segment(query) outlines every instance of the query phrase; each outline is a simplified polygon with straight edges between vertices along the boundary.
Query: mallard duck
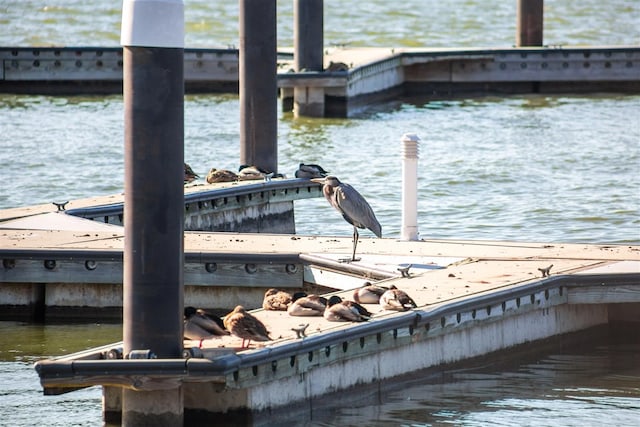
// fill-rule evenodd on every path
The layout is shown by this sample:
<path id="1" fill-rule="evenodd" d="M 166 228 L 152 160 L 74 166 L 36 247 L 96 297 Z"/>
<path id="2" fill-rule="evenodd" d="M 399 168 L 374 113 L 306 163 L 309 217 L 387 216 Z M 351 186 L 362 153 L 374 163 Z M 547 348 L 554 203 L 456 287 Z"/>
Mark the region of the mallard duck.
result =
<path id="1" fill-rule="evenodd" d="M 269 332 L 264 324 L 258 319 L 250 313 L 246 311 L 244 307 L 240 305 L 237 305 L 234 310 L 225 316 L 224 321 L 224 325 L 231 334 L 232 335 L 242 339 L 241 348 L 248 348 L 252 340 L 261 342 L 270 341 Z"/>
<path id="2" fill-rule="evenodd" d="M 232 171 L 229 170 L 212 168 L 207 175 L 206 179 L 207 183 L 233 182 L 238 180 L 238 175 Z"/>
<path id="3" fill-rule="evenodd" d="M 381 296 L 384 292 L 388 290 L 389 288 L 377 285 L 374 285 L 369 282 L 365 282 L 365 284 L 360 288 L 354 290 L 353 294 L 353 298 L 355 302 L 363 304 L 378 304 Z"/>
<path id="4" fill-rule="evenodd" d="M 383 309 L 387 310 L 406 311 L 418 306 L 415 302 L 406 292 L 396 288 L 393 284 L 380 298 L 379 304 Z"/>
<path id="5" fill-rule="evenodd" d="M 191 167 L 186 163 L 184 163 L 184 184 L 189 183 L 199 178 L 199 175 L 195 173 Z"/>
<path id="6" fill-rule="evenodd" d="M 237 174 L 239 180 L 264 180 L 269 173 L 266 171 L 256 166 L 248 165 L 241 165 Z"/>
<path id="7" fill-rule="evenodd" d="M 308 179 L 315 178 L 322 178 L 328 176 L 328 171 L 324 170 L 320 165 L 314 164 L 308 164 L 300 163 L 298 168 L 295 172 L 295 178 L 304 178 Z"/>
<path id="8" fill-rule="evenodd" d="M 274 178 L 286 178 L 286 176 L 280 173 L 270 172 L 256 166 L 250 165 L 241 165 L 237 174 L 239 180 L 263 180 L 268 181 Z"/>
<path id="9" fill-rule="evenodd" d="M 334 295 L 329 298 L 327 306 L 322 316 L 327 320 L 336 322 L 337 321 L 351 321 L 360 322 L 368 320 L 372 314 L 362 306 L 355 302 L 347 300 L 343 300 L 338 296 Z"/>
<path id="10" fill-rule="evenodd" d="M 274 288 L 266 290 L 262 306 L 264 310 L 286 311 L 288 307 L 292 300 L 292 295 L 285 291 L 281 291 Z"/>
<path id="11" fill-rule="evenodd" d="M 222 319 L 212 314 L 207 313 L 203 310 L 189 306 L 184 308 L 184 339 L 201 340 L 211 338 L 218 336 L 229 335 L 229 331 L 225 330 L 225 329 Z"/>
<path id="12" fill-rule="evenodd" d="M 292 301 L 287 309 L 288 314 L 292 316 L 322 316 L 325 310 L 327 303 L 326 298 L 313 294 L 308 295 L 304 292 L 296 292 L 292 297 Z"/>

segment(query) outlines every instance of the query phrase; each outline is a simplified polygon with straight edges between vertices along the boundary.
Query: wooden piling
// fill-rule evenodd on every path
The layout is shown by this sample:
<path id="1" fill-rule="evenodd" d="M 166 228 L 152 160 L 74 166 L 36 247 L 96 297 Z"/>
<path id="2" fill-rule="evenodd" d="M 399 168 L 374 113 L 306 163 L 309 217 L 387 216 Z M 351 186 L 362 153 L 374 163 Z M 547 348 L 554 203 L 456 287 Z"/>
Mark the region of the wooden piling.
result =
<path id="1" fill-rule="evenodd" d="M 240 0 L 239 17 L 240 21 L 239 79 L 240 115 L 240 164 L 254 165 L 271 172 L 277 172 L 277 51 L 276 28 L 276 0 Z"/>
<path id="2" fill-rule="evenodd" d="M 323 71 L 323 0 L 294 0 L 294 67 L 296 72 L 307 71 Z"/>
<path id="3" fill-rule="evenodd" d="M 323 0 L 294 0 L 294 67 L 296 72 L 323 72 Z M 325 90 L 321 87 L 297 86 L 294 90 L 293 112 L 295 117 L 307 116 L 312 117 L 325 117 Z"/>
<path id="4" fill-rule="evenodd" d="M 125 192 L 124 215 L 125 237 L 123 283 L 123 337 L 125 358 L 139 352 L 147 355 L 138 358 L 182 358 L 182 344 L 184 191 L 183 187 L 184 169 L 184 6 L 181 0 L 154 2 L 127 0 L 123 5 L 122 44 L 124 48 L 123 84 L 125 127 Z M 183 425 L 182 387 L 178 384 L 169 384 L 158 390 L 123 390 L 122 426 L 166 426 Z"/>
<path id="5" fill-rule="evenodd" d="M 516 47 L 522 47 L 543 46 L 543 0 L 517 0 L 517 20 Z"/>

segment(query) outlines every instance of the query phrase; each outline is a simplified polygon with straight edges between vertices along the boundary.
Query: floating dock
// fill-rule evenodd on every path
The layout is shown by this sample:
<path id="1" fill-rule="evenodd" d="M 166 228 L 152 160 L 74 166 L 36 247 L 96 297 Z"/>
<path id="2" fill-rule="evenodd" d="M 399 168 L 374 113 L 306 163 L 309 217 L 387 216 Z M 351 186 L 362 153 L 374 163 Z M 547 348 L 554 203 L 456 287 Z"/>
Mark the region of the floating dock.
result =
<path id="1" fill-rule="evenodd" d="M 376 305 L 366 305 L 374 317 L 363 323 L 334 323 L 319 317 L 293 317 L 284 312 L 254 310 L 254 314 L 266 324 L 274 341 L 241 349 L 240 339 L 229 336 L 202 341 L 185 341 L 184 359 L 155 359 L 151 352 L 123 356 L 121 342 L 59 358 L 37 362 L 36 367 L 46 394 L 58 394 L 93 385 L 103 386 L 105 422 L 120 422 L 124 389 L 157 392 L 181 386 L 185 424 L 221 420 L 261 426 L 286 406 L 286 414 L 303 413 L 303 418 L 328 399 L 356 389 L 373 398 L 383 389 L 382 383 L 421 371 L 574 332 L 625 322 L 640 322 L 640 246 L 447 240 L 404 241 L 388 238 L 361 238 L 358 246 L 359 262 L 341 262 L 352 250 L 352 238 L 271 233 L 185 231 L 185 304 L 208 307 L 224 295 L 224 304 L 258 307 L 266 288 L 304 289 L 351 298 L 353 291 L 367 281 L 403 289 L 415 299 L 418 308 L 404 312 L 385 311 Z M 80 218 L 95 209 L 116 209 L 121 194 L 96 200 L 70 201 L 62 212 L 55 204 L 0 211 L 1 305 L 6 310 L 9 297 L 53 312 L 78 310 L 80 304 L 98 311 L 101 304 L 117 308 L 121 300 L 123 228 L 110 222 L 120 214 Z M 229 193 L 229 188 L 188 187 L 184 210 L 193 213 L 193 201 L 218 200 L 224 193 L 228 204 L 246 202 L 268 205 L 270 200 L 258 196 L 262 190 L 278 203 L 319 196 L 318 186 L 302 179 L 232 186 L 238 198 Z M 306 325 L 304 337 L 293 330 Z"/>
<path id="2" fill-rule="evenodd" d="M 281 49 L 278 54 L 278 70 L 277 79 L 283 111 L 291 111 L 296 104 L 310 116 L 347 117 L 355 115 L 371 104 L 389 101 L 402 95 L 432 98 L 494 94 L 535 93 L 583 93 L 606 92 L 640 93 L 640 46 L 567 47 L 562 46 L 507 48 L 365 48 L 331 47 L 324 49 L 322 71 L 293 71 L 293 49 Z M 0 47 L 0 92 L 40 94 L 122 94 L 123 60 L 121 47 Z M 239 93 L 239 51 L 235 49 L 184 49 L 185 92 L 190 93 L 222 92 Z"/>

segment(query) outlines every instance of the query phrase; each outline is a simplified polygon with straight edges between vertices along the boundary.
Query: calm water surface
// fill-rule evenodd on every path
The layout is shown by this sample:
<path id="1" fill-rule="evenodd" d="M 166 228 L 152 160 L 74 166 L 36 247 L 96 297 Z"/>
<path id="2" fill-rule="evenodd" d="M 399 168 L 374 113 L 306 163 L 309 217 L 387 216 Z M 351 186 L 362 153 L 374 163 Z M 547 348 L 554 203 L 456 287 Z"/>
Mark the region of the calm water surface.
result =
<path id="1" fill-rule="evenodd" d="M 640 244 L 640 95 L 597 94 L 463 99 L 433 102 L 408 98 L 369 110 L 361 117 L 350 119 L 295 119 L 288 113 L 279 112 L 279 170 L 291 175 L 300 161 L 320 163 L 364 194 L 374 208 L 387 238 L 400 235 L 400 136 L 406 132 L 417 132 L 422 139 L 419 173 L 420 237 L 632 244 Z M 639 343 L 599 341 L 591 347 L 554 351 L 507 366 L 491 366 L 449 375 L 445 380 L 411 384 L 390 393 L 383 402 L 333 410 L 312 425 L 376 425 L 380 426 L 429 425 L 636 425 L 640 406 Z M 123 110 L 121 97 L 59 97 L 0 95 L 0 209 L 122 192 L 123 186 Z M 515 42 L 515 1 L 455 1 L 407 0 L 402 7 L 386 1 L 344 2 L 325 0 L 325 43 L 354 46 L 509 47 Z M 100 389 L 92 388 L 56 397 L 42 396 L 33 361 L 120 340 L 121 325 L 27 325 L 0 321 L 0 425 L 27 426 L 46 419 L 47 425 L 100 425 Z M 90 0 L 0 1 L 0 46 L 119 46 L 121 3 Z M 639 45 L 640 2 L 623 0 L 570 2 L 546 0 L 544 42 L 551 45 Z M 239 108 L 237 95 L 198 95 L 185 98 L 185 159 L 203 175 L 212 167 L 235 168 L 239 161 Z M 187 47 L 224 47 L 238 44 L 238 9 L 236 1 L 185 1 Z M 352 229 L 321 200 L 307 200 L 296 205 L 297 232 L 304 234 L 350 235 Z M 292 1 L 278 1 L 278 45 L 292 46 Z"/>

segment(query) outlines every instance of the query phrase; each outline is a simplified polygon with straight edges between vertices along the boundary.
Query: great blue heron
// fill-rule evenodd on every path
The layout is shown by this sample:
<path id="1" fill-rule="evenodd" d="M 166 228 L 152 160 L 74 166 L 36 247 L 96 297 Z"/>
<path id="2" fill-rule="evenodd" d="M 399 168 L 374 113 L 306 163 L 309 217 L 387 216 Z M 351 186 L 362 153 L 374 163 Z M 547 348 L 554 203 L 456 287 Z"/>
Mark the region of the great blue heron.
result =
<path id="1" fill-rule="evenodd" d="M 339 212 L 340 212 L 345 220 L 353 226 L 353 249 L 351 261 L 357 261 L 355 255 L 359 235 L 358 228 L 371 230 L 378 237 L 382 237 L 381 226 L 376 217 L 371 207 L 362 195 L 350 185 L 346 183 L 342 183 L 337 177 L 330 175 L 324 178 L 315 178 L 310 181 L 323 183 L 323 193 L 328 202 Z"/>

